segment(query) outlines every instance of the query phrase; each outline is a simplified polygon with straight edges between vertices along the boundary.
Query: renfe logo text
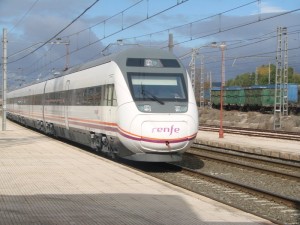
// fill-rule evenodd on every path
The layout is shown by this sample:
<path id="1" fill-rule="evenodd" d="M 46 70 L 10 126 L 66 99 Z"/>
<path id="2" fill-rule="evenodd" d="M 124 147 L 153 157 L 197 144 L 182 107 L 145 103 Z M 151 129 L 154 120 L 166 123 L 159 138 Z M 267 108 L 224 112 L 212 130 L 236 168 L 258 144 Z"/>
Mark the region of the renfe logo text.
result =
<path id="1" fill-rule="evenodd" d="M 169 135 L 172 135 L 174 133 L 179 133 L 180 129 L 181 128 L 174 128 L 174 125 L 170 126 L 172 127 L 162 127 L 152 128 L 152 133 L 169 133 Z"/>

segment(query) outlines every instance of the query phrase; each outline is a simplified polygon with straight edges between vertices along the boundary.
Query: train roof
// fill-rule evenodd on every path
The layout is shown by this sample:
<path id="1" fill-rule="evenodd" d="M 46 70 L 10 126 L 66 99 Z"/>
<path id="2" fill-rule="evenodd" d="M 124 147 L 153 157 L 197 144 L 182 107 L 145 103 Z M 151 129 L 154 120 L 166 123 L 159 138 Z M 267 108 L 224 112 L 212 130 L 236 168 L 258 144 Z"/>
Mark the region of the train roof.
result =
<path id="1" fill-rule="evenodd" d="M 106 56 L 100 58 L 71 68 L 67 70 L 62 72 L 61 75 L 62 76 L 76 72 L 83 70 L 103 64 L 113 61 L 117 63 L 120 67 L 120 65 L 125 65 L 126 63 L 126 59 L 129 58 L 145 58 L 172 59 L 177 59 L 175 56 L 168 51 L 154 48 L 144 47 L 138 46 L 140 47 L 135 47 L 124 50 L 120 52 L 116 53 Z"/>
<path id="2" fill-rule="evenodd" d="M 127 58 L 147 58 L 156 59 L 154 58 L 161 59 L 177 59 L 177 57 L 173 54 L 168 51 L 160 49 L 140 46 L 136 46 L 134 47 L 128 48 L 122 51 L 105 56 L 102 57 L 92 61 L 88 62 L 75 66 L 63 71 L 56 71 L 53 75 L 52 77 L 48 77 L 37 82 L 28 84 L 21 87 L 22 88 L 47 81 L 47 80 L 51 80 L 56 78 L 77 72 L 113 61 L 117 63 L 120 67 L 121 66 L 125 67 Z M 21 88 L 17 88 L 13 90 L 17 90 Z"/>

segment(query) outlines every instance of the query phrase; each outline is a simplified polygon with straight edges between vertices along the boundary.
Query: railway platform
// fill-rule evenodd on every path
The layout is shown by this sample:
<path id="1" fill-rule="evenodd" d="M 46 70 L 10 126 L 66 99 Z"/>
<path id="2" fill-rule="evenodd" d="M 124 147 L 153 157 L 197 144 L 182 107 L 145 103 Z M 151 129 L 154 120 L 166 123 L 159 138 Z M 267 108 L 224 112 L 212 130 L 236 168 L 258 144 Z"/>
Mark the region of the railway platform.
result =
<path id="1" fill-rule="evenodd" d="M 300 142 L 298 141 L 279 139 L 274 139 L 263 137 L 257 137 L 226 133 L 226 130 L 224 133 L 224 138 L 219 138 L 219 133 L 211 131 L 204 131 L 200 129 L 194 143 L 216 147 L 219 147 L 232 150 L 270 157 L 283 159 L 285 160 L 300 161 Z"/>
<path id="2" fill-rule="evenodd" d="M 199 225 L 204 224 L 225 224 L 232 225 L 273 224 L 268 221 L 174 186 L 119 164 L 83 150 L 79 148 L 48 137 L 8 121 L 6 131 L 0 131 L 0 225 L 23 224 L 58 224 L 62 225 L 67 224 L 131 224 L 195 224 Z"/>

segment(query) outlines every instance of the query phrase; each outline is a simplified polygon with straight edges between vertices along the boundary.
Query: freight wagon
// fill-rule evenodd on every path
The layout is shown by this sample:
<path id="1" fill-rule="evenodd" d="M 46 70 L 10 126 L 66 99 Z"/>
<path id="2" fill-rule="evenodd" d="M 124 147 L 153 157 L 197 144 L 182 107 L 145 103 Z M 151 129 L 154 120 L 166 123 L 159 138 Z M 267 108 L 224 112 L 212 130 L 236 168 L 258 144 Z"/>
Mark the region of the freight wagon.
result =
<path id="1" fill-rule="evenodd" d="M 275 84 L 271 85 L 257 85 L 249 87 L 242 87 L 236 86 L 224 87 L 223 96 L 223 105 L 224 109 L 229 110 L 254 111 L 269 112 L 273 111 L 274 107 L 275 91 Z M 299 85 L 295 84 L 288 84 L 288 96 L 289 112 L 296 113 L 300 112 L 300 94 Z M 211 99 L 213 108 L 220 108 L 220 87 L 214 87 L 211 91 Z"/>

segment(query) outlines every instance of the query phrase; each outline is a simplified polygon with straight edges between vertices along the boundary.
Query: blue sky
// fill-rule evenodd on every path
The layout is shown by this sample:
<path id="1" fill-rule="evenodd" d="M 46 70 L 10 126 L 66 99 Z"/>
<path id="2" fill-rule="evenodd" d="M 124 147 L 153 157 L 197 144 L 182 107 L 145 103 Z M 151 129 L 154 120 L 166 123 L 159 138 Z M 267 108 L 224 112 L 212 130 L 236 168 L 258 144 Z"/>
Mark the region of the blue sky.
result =
<path id="1" fill-rule="evenodd" d="M 300 73 L 299 53 L 300 39 L 300 10 L 300 0 L 262 0 L 258 1 L 244 0 L 190 0 L 186 1 L 178 0 L 100 0 L 89 10 L 67 29 L 57 37 L 70 41 L 70 65 L 76 65 L 101 56 L 101 52 L 109 43 L 115 43 L 119 39 L 123 39 L 125 43 L 135 44 L 135 43 L 166 49 L 169 33 L 173 33 L 175 45 L 173 53 L 180 57 L 194 48 L 198 48 L 214 41 L 219 43 L 225 41 L 227 45 L 226 56 L 226 74 L 227 80 L 243 72 L 253 72 L 257 66 L 262 64 L 275 63 L 275 53 L 267 53 L 276 51 L 276 27 L 281 26 L 287 26 L 289 34 L 289 48 L 293 49 L 289 53 L 289 65 L 294 67 Z M 45 76 L 53 69 L 58 70 L 63 68 L 65 60 L 64 56 L 66 51 L 63 45 L 46 45 L 32 54 L 20 60 L 24 56 L 40 45 L 30 48 L 33 44 L 46 42 L 64 28 L 96 0 L 0 0 L 0 28 L 8 28 L 8 55 L 19 53 L 9 59 L 9 70 L 13 81 L 18 79 L 31 80 L 37 77 Z M 205 58 L 205 69 L 215 74 L 214 80 L 217 81 L 219 76 L 220 52 L 216 49 L 202 48 L 201 52 Z M 293 10 L 297 11 L 269 19 L 265 19 Z M 188 64 L 190 57 L 184 58 L 184 63 Z"/>

